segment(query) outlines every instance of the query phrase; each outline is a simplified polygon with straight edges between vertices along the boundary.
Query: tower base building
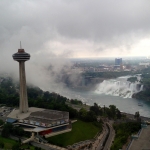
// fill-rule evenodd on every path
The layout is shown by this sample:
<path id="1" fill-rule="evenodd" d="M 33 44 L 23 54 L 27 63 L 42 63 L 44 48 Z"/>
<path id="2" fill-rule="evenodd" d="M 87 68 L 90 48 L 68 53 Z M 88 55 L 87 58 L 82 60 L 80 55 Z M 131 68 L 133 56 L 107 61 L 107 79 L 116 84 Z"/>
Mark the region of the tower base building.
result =
<path id="1" fill-rule="evenodd" d="M 71 131 L 71 124 L 69 121 L 69 112 L 53 110 L 44 109 L 40 108 L 32 107 L 28 107 L 27 89 L 26 84 L 25 64 L 25 60 L 26 61 L 30 59 L 30 54 L 26 53 L 21 47 L 20 48 L 17 53 L 13 54 L 13 58 L 14 60 L 19 62 L 19 66 L 20 84 L 20 96 L 19 109 L 13 109 L 9 115 L 7 117 L 6 122 L 12 123 L 18 126 L 18 125 L 23 127 L 25 131 L 37 133 L 37 135 L 39 135 L 47 137 L 62 133 Z"/>
<path id="2" fill-rule="evenodd" d="M 10 122 L 18 126 L 18 125 L 23 127 L 25 131 L 37 133 L 37 135 L 45 136 L 46 138 L 52 136 L 63 133 L 71 131 L 72 127 L 71 128 L 71 123 L 69 120 L 69 112 L 53 110 L 44 109 L 40 108 L 33 107 L 29 107 L 29 111 L 26 113 L 20 113 L 18 109 L 13 110 L 7 117 L 7 118 L 6 122 Z"/>

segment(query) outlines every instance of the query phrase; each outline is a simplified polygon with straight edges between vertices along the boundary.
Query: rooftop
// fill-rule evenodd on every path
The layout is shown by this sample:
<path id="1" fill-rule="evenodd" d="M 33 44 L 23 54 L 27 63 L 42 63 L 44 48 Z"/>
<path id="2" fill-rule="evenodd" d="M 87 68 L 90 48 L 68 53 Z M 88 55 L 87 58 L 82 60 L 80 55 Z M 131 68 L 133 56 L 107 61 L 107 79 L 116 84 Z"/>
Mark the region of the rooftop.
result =
<path id="1" fill-rule="evenodd" d="M 19 119 L 24 119 L 28 117 L 29 117 L 29 115 L 33 112 L 41 111 L 45 110 L 45 109 L 33 107 L 30 107 L 28 112 L 26 113 L 21 113 L 20 114 L 19 109 L 13 109 L 13 111 L 7 116 L 8 118 Z"/>
<path id="2" fill-rule="evenodd" d="M 150 134 L 150 125 L 145 128 L 142 128 L 142 130 L 138 138 L 139 139 L 134 139 L 131 144 L 129 150 L 143 150 L 141 149 L 145 150 L 143 149 L 147 150 L 146 149 L 148 150 L 150 147 L 150 142 L 149 138 Z"/>
<path id="3" fill-rule="evenodd" d="M 28 112 L 26 113 L 21 113 L 20 114 L 19 109 L 15 109 L 7 116 L 8 120 L 10 118 L 18 120 L 20 124 L 35 126 L 42 126 L 46 127 L 55 126 L 62 124 L 68 123 L 69 121 L 69 112 L 53 110 L 43 109 L 42 108 L 30 107 Z"/>

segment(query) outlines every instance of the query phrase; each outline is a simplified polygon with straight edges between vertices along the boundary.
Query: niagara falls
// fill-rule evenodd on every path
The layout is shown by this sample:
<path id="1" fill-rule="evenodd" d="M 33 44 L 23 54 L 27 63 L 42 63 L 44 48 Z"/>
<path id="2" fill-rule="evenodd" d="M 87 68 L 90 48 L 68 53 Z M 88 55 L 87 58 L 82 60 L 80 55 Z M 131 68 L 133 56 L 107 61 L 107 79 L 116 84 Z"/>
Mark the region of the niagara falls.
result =
<path id="1" fill-rule="evenodd" d="M 142 86 L 139 82 L 133 83 L 132 83 L 126 80 L 130 77 L 128 76 L 123 76 L 125 77 L 120 77 L 116 79 L 113 79 L 105 80 L 101 83 L 98 86 L 95 92 L 98 94 L 103 94 L 115 96 L 119 96 L 125 98 L 132 98 L 132 95 L 135 93 L 137 93 L 143 90 L 143 84 Z"/>

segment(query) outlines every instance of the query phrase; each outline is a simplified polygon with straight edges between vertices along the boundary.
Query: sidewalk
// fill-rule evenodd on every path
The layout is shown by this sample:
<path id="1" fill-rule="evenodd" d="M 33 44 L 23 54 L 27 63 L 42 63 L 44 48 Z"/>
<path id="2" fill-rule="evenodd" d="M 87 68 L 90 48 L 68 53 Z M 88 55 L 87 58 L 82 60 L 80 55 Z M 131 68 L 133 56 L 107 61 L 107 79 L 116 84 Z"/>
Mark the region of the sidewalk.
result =
<path id="1" fill-rule="evenodd" d="M 104 125 L 102 133 L 98 136 L 94 143 L 93 142 L 92 150 L 98 150 L 96 149 L 100 150 L 99 149 L 101 145 L 100 145 L 102 140 L 105 135 L 107 131 L 106 130 L 106 126 Z"/>

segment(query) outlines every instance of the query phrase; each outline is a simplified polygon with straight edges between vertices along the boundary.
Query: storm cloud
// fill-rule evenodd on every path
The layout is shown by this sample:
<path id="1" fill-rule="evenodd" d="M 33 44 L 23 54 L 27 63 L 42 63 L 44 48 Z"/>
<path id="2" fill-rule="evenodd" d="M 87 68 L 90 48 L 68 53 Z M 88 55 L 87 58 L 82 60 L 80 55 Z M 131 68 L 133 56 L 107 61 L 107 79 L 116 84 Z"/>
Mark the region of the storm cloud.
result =
<path id="1" fill-rule="evenodd" d="M 117 56 L 133 56 L 150 55 L 149 49 L 150 47 L 150 2 L 146 0 L 128 0 L 124 1 L 116 0 L 114 1 L 106 0 L 65 0 L 14 0 L 5 0 L 0 2 L 0 62 L 1 72 L 9 72 L 14 74 L 18 71 L 18 67 L 12 59 L 12 54 L 16 52 L 19 47 L 19 42 L 22 41 L 22 47 L 31 54 L 31 61 L 26 63 L 30 81 L 36 83 L 41 82 L 38 84 L 45 83 L 42 80 L 48 76 L 48 72 L 43 75 L 43 69 L 51 64 L 56 67 L 54 69 L 58 74 L 62 73 L 60 71 L 67 63 L 70 69 L 71 63 L 65 58 L 86 57 L 101 57 L 108 56 L 106 57 Z M 51 76 L 50 83 L 55 83 L 55 78 Z M 38 76 L 41 80 L 36 80 L 34 76 Z"/>
<path id="2" fill-rule="evenodd" d="M 80 57 L 79 49 L 83 49 L 83 51 L 96 50 L 101 50 L 105 51 L 105 49 L 122 47 L 123 46 L 128 47 L 143 39 L 149 38 L 150 28 L 149 26 L 150 22 L 150 2 L 144 0 L 122 1 L 118 0 L 114 1 L 105 0 L 101 1 L 97 0 L 94 1 L 90 0 L 78 0 L 74 1 L 70 0 L 54 0 L 56 1 L 48 0 L 20 0 L 22 1 L 15 0 L 13 1 L 9 0 L 5 0 L 0 2 L 1 9 L 0 10 L 1 25 L 0 26 L 0 43 L 1 51 L 9 51 L 11 47 L 11 49 L 16 49 L 20 40 L 22 41 L 23 45 L 29 51 L 34 53 L 38 53 L 40 51 L 45 52 L 51 52 L 57 55 L 63 55 L 66 50 L 69 55 L 65 55 L 68 57 Z M 84 56 L 81 52 L 81 56 L 85 57 Z M 77 50 L 77 54 L 75 53 Z"/>

